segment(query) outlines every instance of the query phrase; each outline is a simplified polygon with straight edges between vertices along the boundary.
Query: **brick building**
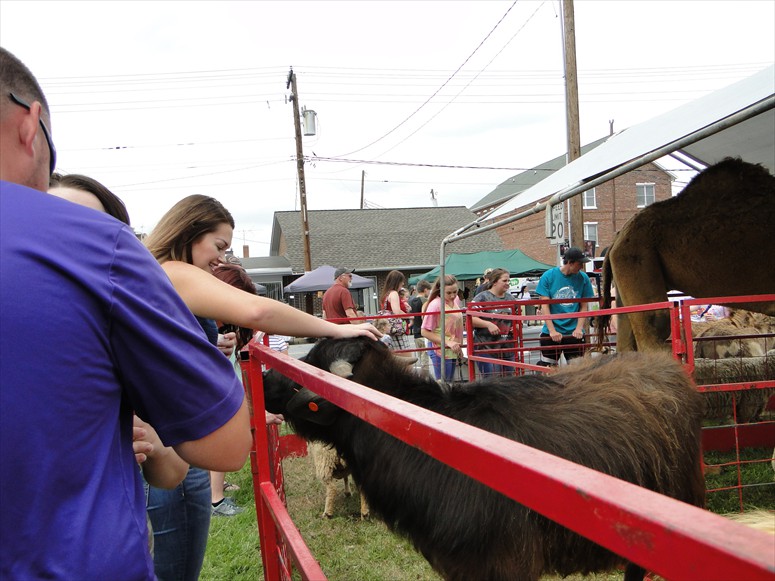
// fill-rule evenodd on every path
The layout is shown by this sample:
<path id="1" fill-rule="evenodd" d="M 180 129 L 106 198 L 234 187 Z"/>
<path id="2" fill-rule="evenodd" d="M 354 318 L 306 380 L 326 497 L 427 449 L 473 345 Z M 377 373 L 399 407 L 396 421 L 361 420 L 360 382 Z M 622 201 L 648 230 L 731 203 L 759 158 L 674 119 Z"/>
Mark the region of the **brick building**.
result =
<path id="1" fill-rule="evenodd" d="M 645 206 L 671 197 L 673 176 L 653 162 L 600 185 L 580 195 L 583 205 L 584 238 L 589 250 L 594 246 L 594 255 L 599 257 L 601 251 L 610 245 L 614 235 L 632 215 Z M 495 229 L 507 250 L 517 248 L 536 260 L 550 264 L 557 263 L 557 251 L 555 245 L 550 245 L 545 235 L 545 213 L 541 212 Z M 483 215 L 565 165 L 566 157 L 562 155 L 505 181 L 470 209 L 478 215 Z M 582 155 L 601 144 L 606 140 L 601 139 L 582 148 Z M 498 219 L 519 213 L 528 208 L 522 207 Z M 566 219 L 569 214 L 566 209 Z"/>

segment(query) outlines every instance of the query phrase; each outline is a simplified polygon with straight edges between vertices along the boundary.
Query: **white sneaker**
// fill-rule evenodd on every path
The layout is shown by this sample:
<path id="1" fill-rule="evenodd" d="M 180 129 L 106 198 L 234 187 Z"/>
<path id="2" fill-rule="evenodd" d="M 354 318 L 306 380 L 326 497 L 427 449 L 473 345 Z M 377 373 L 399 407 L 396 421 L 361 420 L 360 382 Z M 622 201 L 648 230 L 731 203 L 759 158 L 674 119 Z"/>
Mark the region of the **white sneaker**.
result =
<path id="1" fill-rule="evenodd" d="M 229 502 L 227 502 L 225 498 L 217 507 L 212 508 L 212 516 L 224 516 L 231 517 L 244 512 L 244 508 L 239 507 Z"/>

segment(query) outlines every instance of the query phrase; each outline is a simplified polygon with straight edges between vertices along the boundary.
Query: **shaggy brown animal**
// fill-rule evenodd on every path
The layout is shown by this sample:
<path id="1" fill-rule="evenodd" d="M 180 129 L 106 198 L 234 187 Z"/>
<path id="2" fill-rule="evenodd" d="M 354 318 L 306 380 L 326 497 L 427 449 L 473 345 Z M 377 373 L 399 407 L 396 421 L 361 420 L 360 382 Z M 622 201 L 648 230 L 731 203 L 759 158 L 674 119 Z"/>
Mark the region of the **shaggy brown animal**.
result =
<path id="1" fill-rule="evenodd" d="M 772 293 L 775 288 L 775 270 L 763 262 L 763 258 L 775 256 L 775 239 L 770 230 L 775 221 L 775 178 L 764 167 L 728 157 L 698 174 L 678 196 L 649 206 L 631 218 L 618 234 L 606 254 L 603 266 L 603 298 L 601 308 L 611 308 L 611 283 L 616 285 L 618 306 L 629 306 L 666 301 L 668 290 L 678 290 L 695 297 L 729 296 Z M 665 350 L 670 331 L 669 318 L 665 311 L 648 311 L 618 317 L 617 347 L 620 352 L 633 350 L 650 351 Z M 739 308 L 775 315 L 775 303 L 734 304 Z M 600 317 L 597 322 L 598 338 L 602 345 L 609 317 Z"/>
<path id="2" fill-rule="evenodd" d="M 694 354 L 696 358 L 723 359 L 743 357 L 762 357 L 766 350 L 766 338 L 756 336 L 762 333 L 758 329 L 751 327 L 737 327 L 725 320 L 692 324 L 693 339 L 706 338 L 701 341 L 694 340 Z"/>
<path id="3" fill-rule="evenodd" d="M 319 341 L 306 357 L 306 362 L 397 398 L 697 506 L 704 506 L 705 486 L 699 463 L 702 401 L 682 367 L 668 355 L 632 353 L 584 360 L 547 375 L 531 375 L 489 379 L 447 387 L 408 371 L 380 342 L 360 338 Z M 287 422 L 301 437 L 333 444 L 346 461 L 373 511 L 392 530 L 409 539 L 446 580 L 532 581 L 547 573 L 567 574 L 611 570 L 626 563 L 619 556 L 395 438 L 311 392 L 273 369 L 264 376 L 266 410 L 283 414 Z M 633 563 L 626 564 L 625 580 L 643 579 L 644 570 Z"/>
<path id="4" fill-rule="evenodd" d="M 775 333 L 775 317 L 765 315 L 759 312 L 754 312 L 738 308 L 729 308 L 729 315 L 725 320 L 729 321 L 733 325 L 740 328 L 751 327 L 758 329 L 762 333 Z"/>
<path id="5" fill-rule="evenodd" d="M 333 508 L 336 495 L 336 480 L 343 480 L 344 494 L 347 498 L 351 495 L 349 483 L 349 477 L 351 472 L 346 463 L 332 446 L 317 442 L 310 442 L 308 446 L 309 454 L 313 461 L 316 477 L 323 482 L 325 489 L 325 500 L 323 516 L 327 518 L 333 518 Z M 361 518 L 366 520 L 369 516 L 369 509 L 364 495 L 360 494 L 361 507 L 360 508 Z"/>
<path id="6" fill-rule="evenodd" d="M 775 333 L 775 318 L 762 314 L 739 309 L 730 309 L 730 317 L 710 322 L 692 323 L 692 333 L 694 338 L 711 337 L 716 337 L 720 339 L 698 341 L 694 341 L 694 352 L 696 358 L 721 359 L 735 357 L 762 357 L 766 351 L 775 347 L 775 337 L 769 336 Z M 747 338 L 734 338 L 744 336 Z"/>
<path id="7" fill-rule="evenodd" d="M 726 359 L 711 359 L 695 358 L 694 381 L 699 385 L 726 383 L 737 383 L 775 379 L 775 350 L 771 350 L 762 356 L 756 357 L 737 357 Z M 705 404 L 704 418 L 714 420 L 726 420 L 732 416 L 733 410 L 738 423 L 744 423 L 756 421 L 761 417 L 771 396 L 775 393 L 775 389 L 750 389 L 730 391 L 716 391 L 702 393 Z"/>
<path id="8" fill-rule="evenodd" d="M 728 519 L 750 527 L 770 534 L 775 536 L 775 512 L 767 510 L 754 510 L 741 513 L 737 513 L 722 515 Z"/>
<path id="9" fill-rule="evenodd" d="M 699 385 L 759 381 L 775 379 L 775 352 L 772 348 L 775 340 L 771 335 L 775 330 L 775 318 L 762 314 L 739 309 L 732 309 L 728 318 L 710 322 L 692 324 L 692 331 L 695 339 L 694 344 L 695 363 L 694 380 Z M 705 419 L 726 420 L 734 415 L 740 423 L 752 422 L 759 419 L 775 389 L 749 389 L 741 391 L 718 391 L 703 393 L 706 406 Z M 714 340 L 695 340 L 715 336 Z"/>

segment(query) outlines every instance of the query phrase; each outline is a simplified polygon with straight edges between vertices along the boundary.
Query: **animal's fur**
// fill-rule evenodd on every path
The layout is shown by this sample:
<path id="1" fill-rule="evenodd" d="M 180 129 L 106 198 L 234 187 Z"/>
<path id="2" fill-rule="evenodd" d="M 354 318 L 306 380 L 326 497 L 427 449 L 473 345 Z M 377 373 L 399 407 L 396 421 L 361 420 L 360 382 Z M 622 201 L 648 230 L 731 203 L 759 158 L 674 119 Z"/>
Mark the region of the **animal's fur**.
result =
<path id="1" fill-rule="evenodd" d="M 766 315 L 758 312 L 754 312 L 737 308 L 729 308 L 729 315 L 726 320 L 736 327 L 742 328 L 747 327 L 751 327 L 756 328 L 759 332 L 768 334 L 775 333 L 775 317 Z"/>
<path id="2" fill-rule="evenodd" d="M 709 337 L 723 337 L 723 339 L 698 341 L 694 341 L 694 349 L 695 357 L 714 359 L 721 359 L 733 357 L 760 357 L 775 345 L 775 338 L 768 336 L 775 333 L 775 318 L 762 314 L 739 309 L 732 309 L 728 318 L 708 322 L 692 323 L 692 333 L 694 338 Z M 746 338 L 734 339 L 740 336 L 746 336 Z"/>
<path id="3" fill-rule="evenodd" d="M 351 473 L 344 459 L 340 457 L 336 450 L 333 446 L 317 442 L 311 442 L 308 447 L 308 451 L 313 461 L 316 477 L 323 482 L 325 489 L 325 502 L 323 516 L 327 518 L 333 518 L 333 508 L 336 495 L 336 489 L 335 480 L 343 480 L 345 497 L 350 497 L 349 477 Z M 360 509 L 361 519 L 369 518 L 369 509 L 364 495 L 360 494 L 361 505 Z"/>
<path id="4" fill-rule="evenodd" d="M 740 383 L 775 379 L 775 350 L 771 350 L 762 357 L 744 357 L 725 359 L 695 359 L 694 379 L 697 384 L 702 385 L 725 383 Z M 732 416 L 734 406 L 736 419 L 740 423 L 752 422 L 759 419 L 775 389 L 748 389 L 744 390 L 707 392 L 702 394 L 706 405 L 705 419 L 725 420 Z"/>
<path id="5" fill-rule="evenodd" d="M 735 327 L 725 320 L 704 323 L 693 323 L 692 329 L 694 339 L 706 337 L 715 337 L 712 339 L 694 342 L 694 351 L 695 357 L 713 359 L 724 359 L 744 357 L 762 357 L 766 349 L 766 338 L 755 337 L 761 332 L 753 327 Z"/>
<path id="6" fill-rule="evenodd" d="M 695 297 L 729 296 L 772 293 L 775 288 L 775 271 L 761 260 L 775 255 L 775 239 L 767 225 L 775 224 L 775 178 L 762 166 L 728 158 L 698 174 L 677 197 L 650 205 L 631 218 L 617 235 L 605 256 L 603 267 L 603 298 L 601 309 L 611 306 L 611 283 L 616 285 L 618 307 L 667 301 L 668 290 L 678 290 Z M 646 351 L 665 350 L 670 330 L 668 315 L 662 310 L 618 316 L 617 345 L 619 352 L 635 350 Z M 747 303 L 734 306 L 775 316 L 775 303 Z M 609 317 L 600 317 L 597 323 L 599 341 L 603 341 Z"/>
<path id="7" fill-rule="evenodd" d="M 724 515 L 728 519 L 750 527 L 770 534 L 775 535 L 775 512 L 767 510 L 753 510 L 745 512 L 728 514 Z"/>
<path id="8" fill-rule="evenodd" d="M 698 506 L 703 506 L 705 489 L 699 461 L 702 402 L 680 365 L 664 354 L 635 354 L 582 361 L 547 376 L 525 376 L 491 379 L 444 388 L 435 381 L 408 372 L 380 343 L 364 338 L 320 341 L 308 354 L 306 362 L 325 370 L 341 359 L 353 365 L 352 380 L 400 399 Z M 295 399 L 299 386 L 273 369 L 264 381 L 267 410 L 284 414 L 286 420 L 301 436 L 333 444 L 347 462 L 374 512 L 394 531 L 409 538 L 439 573 L 449 580 L 534 580 L 544 573 L 570 574 L 609 570 L 622 564 L 624 559 L 534 512 L 318 397 L 314 407 L 327 417 L 317 417 Z M 627 579 L 643 578 L 643 569 L 629 563 Z"/>
<path id="9" fill-rule="evenodd" d="M 694 380 L 699 385 L 726 383 L 737 383 L 775 379 L 775 349 L 765 352 L 775 341 L 770 335 L 775 331 L 775 318 L 744 310 L 732 309 L 728 318 L 710 322 L 693 323 L 692 330 L 695 339 L 702 337 L 719 337 L 715 340 L 694 341 L 695 365 Z M 738 422 L 743 423 L 754 421 L 759 419 L 775 389 L 749 389 L 744 391 L 710 392 L 703 394 L 706 404 L 706 419 L 725 420 L 732 416 L 733 408 Z"/>

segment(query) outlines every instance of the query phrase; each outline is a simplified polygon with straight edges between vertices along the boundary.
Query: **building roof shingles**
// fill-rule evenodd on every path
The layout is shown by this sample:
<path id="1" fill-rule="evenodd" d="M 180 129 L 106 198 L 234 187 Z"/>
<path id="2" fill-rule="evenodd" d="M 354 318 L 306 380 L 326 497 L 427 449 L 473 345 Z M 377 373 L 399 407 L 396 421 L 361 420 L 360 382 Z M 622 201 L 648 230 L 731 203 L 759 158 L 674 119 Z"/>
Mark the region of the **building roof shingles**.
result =
<path id="1" fill-rule="evenodd" d="M 457 229 L 474 221 L 477 216 L 463 206 L 385 209 L 314 210 L 308 212 L 312 269 L 322 265 L 345 266 L 362 270 L 427 269 L 439 263 L 440 246 L 443 239 Z M 304 272 L 303 244 L 300 211 L 275 212 L 272 239 L 272 255 L 278 254 L 281 235 L 285 237 L 288 258 L 295 272 Z M 498 233 L 490 231 L 447 246 L 447 253 L 462 253 L 504 249 Z"/>
<path id="2" fill-rule="evenodd" d="M 501 183 L 491 192 L 474 204 L 471 208 L 472 212 L 477 212 L 499 206 L 517 194 L 533 186 L 567 164 L 567 156 L 564 154 L 528 170 L 515 175 Z M 607 136 L 582 147 L 581 152 L 584 154 L 600 145 L 609 138 Z"/>

